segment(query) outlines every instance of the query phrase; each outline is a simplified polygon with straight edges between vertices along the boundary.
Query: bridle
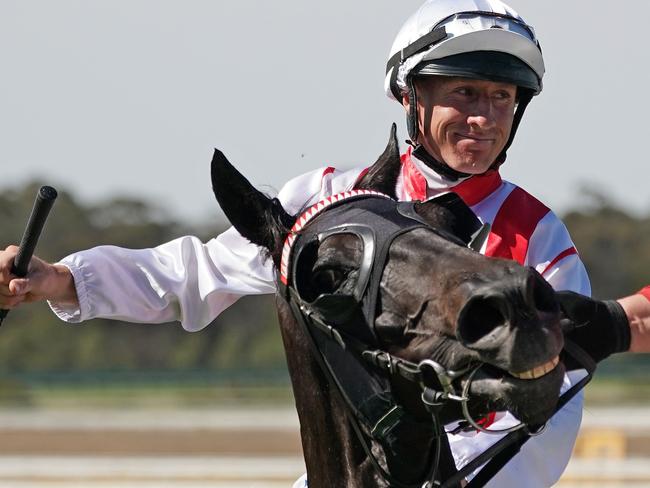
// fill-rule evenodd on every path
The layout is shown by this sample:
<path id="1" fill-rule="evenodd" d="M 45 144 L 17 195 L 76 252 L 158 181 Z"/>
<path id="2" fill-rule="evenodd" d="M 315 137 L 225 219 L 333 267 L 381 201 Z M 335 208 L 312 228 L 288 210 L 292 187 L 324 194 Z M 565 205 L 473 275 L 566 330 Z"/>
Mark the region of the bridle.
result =
<path id="1" fill-rule="evenodd" d="M 354 190 L 327 198 L 306 210 L 298 219 L 286 238 L 277 278 L 279 291 L 288 304 L 294 317 L 308 337 L 315 358 L 325 376 L 344 404 L 347 415 L 359 441 L 371 462 L 388 486 L 399 488 L 452 488 L 477 468 L 489 461 L 488 465 L 470 482 L 469 487 L 482 486 L 514 455 L 529 437 L 542 431 L 537 427 L 530 427 L 522 423 L 504 430 L 495 431 L 485 428 L 471 417 L 468 407 L 471 382 L 483 363 L 472 363 L 455 372 L 430 359 L 415 363 L 393 356 L 382 348 L 374 329 L 381 278 L 392 242 L 401 235 L 416 229 L 424 228 L 452 242 L 478 250 L 490 231 L 476 219 L 470 226 L 471 236 L 464 240 L 441 229 L 434 228 L 418 215 L 412 202 L 397 202 L 387 195 L 368 190 Z M 421 404 L 430 415 L 429 424 L 434 442 L 427 456 L 429 465 L 423 478 L 415 483 L 408 483 L 395 479 L 372 451 L 373 440 L 381 445 L 386 454 L 400 448 L 393 432 L 402 424 L 412 423 L 423 429 L 422 419 L 416 419 L 395 397 L 392 386 L 395 380 L 405 381 L 419 388 Z M 319 245 L 324 239 L 339 234 L 353 234 L 363 243 L 363 253 L 353 289 L 311 296 L 306 283 Z M 440 416 L 443 407 L 453 403 L 459 403 L 467 425 L 480 431 L 507 435 L 461 469 L 456 471 Z M 589 371 L 589 375 L 560 398 L 558 410 L 590 380 L 596 364 L 579 351 L 572 355 Z M 452 193 L 438 197 L 438 203 L 452 210 L 457 197 Z M 442 480 L 440 470 L 442 448 L 447 455 L 444 460 L 448 478 Z M 461 379 L 465 383 L 461 389 L 456 386 Z M 353 201 L 356 205 L 342 205 Z"/>

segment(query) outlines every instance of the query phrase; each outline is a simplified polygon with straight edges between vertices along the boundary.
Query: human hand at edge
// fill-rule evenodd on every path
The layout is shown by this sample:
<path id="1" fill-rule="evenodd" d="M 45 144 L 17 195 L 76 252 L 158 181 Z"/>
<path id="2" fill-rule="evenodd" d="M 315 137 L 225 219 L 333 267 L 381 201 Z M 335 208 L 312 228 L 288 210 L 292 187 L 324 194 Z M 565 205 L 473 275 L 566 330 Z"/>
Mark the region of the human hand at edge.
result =
<path id="1" fill-rule="evenodd" d="M 610 300 L 601 301 L 570 291 L 561 291 L 556 294 L 563 316 L 561 322 L 565 336 L 589 353 L 596 362 L 600 362 L 612 354 L 629 350 L 631 341 L 630 326 L 625 310 L 618 301 Z"/>
<path id="2" fill-rule="evenodd" d="M 15 276 L 11 270 L 18 251 L 18 246 L 10 245 L 4 251 L 0 251 L 0 309 L 12 309 L 24 303 L 46 300 L 51 300 L 63 304 L 74 305 L 78 304 L 73 278 L 71 273 L 66 266 L 51 264 L 35 256 L 30 261 L 27 275 L 22 278 Z"/>

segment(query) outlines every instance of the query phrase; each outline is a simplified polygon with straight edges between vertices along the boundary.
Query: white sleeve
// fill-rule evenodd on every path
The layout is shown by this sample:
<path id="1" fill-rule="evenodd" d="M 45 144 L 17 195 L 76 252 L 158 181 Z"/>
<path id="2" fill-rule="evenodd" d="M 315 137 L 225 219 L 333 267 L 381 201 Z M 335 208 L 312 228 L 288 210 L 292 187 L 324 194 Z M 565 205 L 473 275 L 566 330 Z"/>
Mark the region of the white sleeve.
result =
<path id="1" fill-rule="evenodd" d="M 156 323 L 179 320 L 187 331 L 195 331 L 205 327 L 222 311 L 243 295 L 273 293 L 275 289 L 272 261 L 262 258 L 259 248 L 240 236 L 236 230 L 231 228 L 224 233 L 204 244 L 197 237 L 186 236 L 150 249 L 133 250 L 109 246 L 102 246 L 70 255 L 60 262 L 72 271 L 79 300 L 79 307 L 67 307 L 50 302 L 51 309 L 62 319 L 69 322 L 78 322 L 98 317 L 137 322 Z M 278 196 L 287 210 L 293 213 L 327 193 L 347 183 L 353 177 L 330 170 L 319 169 L 296 178 L 287 183 Z"/>
<path id="2" fill-rule="evenodd" d="M 584 394 L 581 390 L 558 412 L 549 420 L 543 433 L 528 440 L 519 452 L 486 486 L 493 488 L 547 488 L 557 483 L 569 461 L 581 423 Z M 591 292 L 588 276 L 565 226 L 553 213 L 549 212 L 537 225 L 530 239 L 525 265 L 534 267 L 556 290 L 570 290 L 587 295 Z M 469 434 L 448 435 L 456 463 L 459 469 L 503 436 L 473 432 Z M 496 430 L 514 425 L 519 422 L 511 413 L 499 413 L 499 419 L 489 427 Z M 565 376 L 562 392 L 567 390 L 586 375 L 586 370 L 569 371 Z"/>
<path id="3" fill-rule="evenodd" d="M 204 245 L 197 237 L 185 236 L 153 248 L 138 250 L 107 246 L 102 246 L 71 255 L 61 261 L 73 274 L 80 307 L 71 309 L 51 304 L 52 309 L 63 320 L 77 322 L 99 317 L 135 322 L 158 323 L 179 320 L 187 331 L 195 331 L 205 327 L 222 311 L 243 295 L 274 292 L 272 265 L 261 257 L 258 248 L 247 241 L 232 228 Z"/>

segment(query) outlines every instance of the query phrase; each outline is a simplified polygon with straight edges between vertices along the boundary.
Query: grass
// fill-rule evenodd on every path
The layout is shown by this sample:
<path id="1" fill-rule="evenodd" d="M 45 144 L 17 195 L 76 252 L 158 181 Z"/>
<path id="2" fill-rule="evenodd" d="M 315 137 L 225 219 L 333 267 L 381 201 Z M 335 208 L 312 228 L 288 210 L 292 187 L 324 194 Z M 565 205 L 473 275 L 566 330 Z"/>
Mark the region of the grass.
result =
<path id="1" fill-rule="evenodd" d="M 17 376 L 0 378 L 0 407 L 64 408 L 68 407 L 109 408 L 148 408 L 155 407 L 174 408 L 228 406 L 256 404 L 273 405 L 292 405 L 293 398 L 286 372 L 259 372 L 253 375 L 240 371 L 231 373 L 207 374 L 203 372 L 175 372 L 167 374 L 163 372 L 136 373 L 128 372 L 109 372 L 89 374 L 69 373 Z"/>
<path id="2" fill-rule="evenodd" d="M 45 388 L 39 387 L 30 389 L 29 402 L 20 402 L 26 406 L 41 408 L 87 407 L 92 408 L 181 408 L 186 407 L 205 408 L 217 406 L 231 406 L 257 404 L 272 405 L 292 405 L 293 398 L 290 389 L 275 387 L 199 387 L 195 386 L 181 387 L 135 387 L 131 386 L 97 387 L 90 386 L 79 388 Z"/>
<path id="3" fill-rule="evenodd" d="M 109 407 L 120 408 L 187 407 L 208 408 L 218 406 L 261 405 L 281 406 L 293 404 L 293 395 L 285 371 L 249 374 L 241 371 L 232 373 L 209 374 L 193 372 L 168 374 L 162 373 L 130 374 L 116 373 L 32 376 L 22 377 L 0 377 L 0 407 L 19 407 L 52 408 L 82 407 L 95 408 Z M 599 406 L 650 405 L 650 384 L 642 374 L 624 376 L 605 374 L 599 376 L 598 371 L 593 381 L 585 388 L 586 406 Z"/>
<path id="4" fill-rule="evenodd" d="M 648 405 L 650 402 L 650 383 L 646 380 L 638 378 L 623 380 L 606 378 L 602 379 L 595 378 L 591 383 L 587 385 L 585 392 L 585 404 L 589 406 L 623 406 Z"/>

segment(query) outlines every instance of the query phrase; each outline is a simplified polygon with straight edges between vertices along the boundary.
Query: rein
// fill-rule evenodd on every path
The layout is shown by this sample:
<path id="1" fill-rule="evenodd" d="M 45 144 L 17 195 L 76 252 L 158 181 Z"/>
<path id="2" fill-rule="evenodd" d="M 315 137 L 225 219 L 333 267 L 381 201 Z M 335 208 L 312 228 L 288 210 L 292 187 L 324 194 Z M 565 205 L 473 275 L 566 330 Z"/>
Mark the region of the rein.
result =
<path id="1" fill-rule="evenodd" d="M 319 366 L 339 398 L 345 406 L 348 419 L 366 455 L 370 460 L 374 468 L 390 487 L 401 488 L 415 488 L 441 486 L 435 481 L 440 460 L 441 445 L 445 436 L 437 415 L 432 416 L 433 425 L 436 433 L 433 455 L 429 455 L 431 467 L 426 477 L 426 481 L 413 484 L 406 484 L 396 479 L 386 471 L 372 451 L 371 442 L 365 433 L 359 418 L 359 409 L 351 400 L 338 380 L 336 375 L 322 354 L 314 335 L 315 330 L 310 327 L 310 322 L 294 299 L 289 301 L 293 315 L 306 333 Z M 386 439 L 395 426 L 404 419 L 405 412 L 399 405 L 392 403 L 384 407 L 377 421 L 370 429 L 370 438 L 380 442 Z M 359 345 L 355 339 L 350 337 L 344 338 L 337 333 L 329 336 L 337 345 L 348 351 Z M 395 371 L 402 371 L 405 378 L 410 376 L 408 370 L 399 367 Z M 316 328 L 321 331 L 330 326 L 323 324 Z M 418 371 L 412 371 L 416 376 Z"/>
<path id="2" fill-rule="evenodd" d="M 542 432 L 543 428 L 531 428 L 523 423 L 497 431 L 484 428 L 470 416 L 468 406 L 471 384 L 482 363 L 469 364 L 460 371 L 450 371 L 435 361 L 428 359 L 415 363 L 393 356 L 379 347 L 373 326 L 380 279 L 391 244 L 396 237 L 416 228 L 426 228 L 447 239 L 477 250 L 490 229 L 478 223 L 470 243 L 464 242 L 424 222 L 415 211 L 412 202 L 396 202 L 386 195 L 365 190 L 355 190 L 331 197 L 311 207 L 299 218 L 286 239 L 278 277 L 278 288 L 290 307 L 293 316 L 305 332 L 320 368 L 341 401 L 358 440 L 375 469 L 388 486 L 396 488 L 455 488 L 475 470 L 485 464 L 484 468 L 468 483 L 467 488 L 484 486 L 520 449 L 529 438 Z M 429 467 L 425 478 L 414 484 L 403 483 L 388 473 L 372 450 L 372 440 L 378 442 L 385 451 L 391 447 L 391 432 L 403 422 L 418 422 L 394 399 L 390 384 L 398 378 L 416 386 L 423 406 L 430 415 L 433 429 L 433 447 L 427 455 Z M 364 246 L 363 256 L 356 287 L 350 295 L 325 294 L 308 303 L 300 294 L 298 270 L 302 252 L 310 245 L 336 233 L 352 233 L 361 238 Z M 460 403 L 465 422 L 474 429 L 491 434 L 507 434 L 461 469 L 456 470 L 440 415 L 442 408 L 450 402 Z M 588 370 L 588 375 L 559 398 L 555 413 L 589 382 L 595 369 L 595 363 L 586 353 L 568 341 L 564 349 Z M 320 220 L 305 231 L 305 226 L 326 209 L 344 221 L 343 225 L 325 226 Z M 352 223 L 358 215 L 342 208 L 339 203 L 358 199 L 366 214 L 363 223 Z M 447 479 L 440 479 L 441 455 L 444 447 Z M 364 339 L 360 339 L 348 332 L 351 321 Z M 460 391 L 453 384 L 463 378 L 466 383 Z M 350 371 L 354 371 L 353 379 L 355 388 L 349 387 Z"/>

